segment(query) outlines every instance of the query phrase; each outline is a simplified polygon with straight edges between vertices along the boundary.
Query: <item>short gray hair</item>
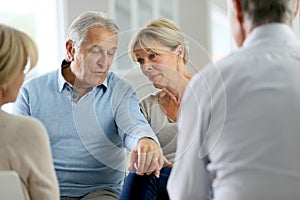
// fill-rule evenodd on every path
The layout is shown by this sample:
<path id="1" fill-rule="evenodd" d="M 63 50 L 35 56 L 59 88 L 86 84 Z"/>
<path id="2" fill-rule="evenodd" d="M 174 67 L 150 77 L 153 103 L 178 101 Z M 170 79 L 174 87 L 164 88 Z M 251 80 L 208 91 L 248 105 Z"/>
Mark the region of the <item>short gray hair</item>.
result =
<path id="1" fill-rule="evenodd" d="M 256 26 L 267 23 L 285 23 L 289 25 L 291 25 L 293 20 L 293 16 L 295 8 L 296 8 L 297 0 L 237 0 L 240 2 L 244 15 L 245 18 L 251 21 L 253 26 Z"/>
<path id="2" fill-rule="evenodd" d="M 101 12 L 98 12 L 88 11 L 83 13 L 74 20 L 68 29 L 67 40 L 71 40 L 76 50 L 80 50 L 80 49 L 86 38 L 88 30 L 93 27 L 102 27 L 116 34 L 117 36 L 119 29 L 117 25 L 112 19 L 108 18 L 106 14 Z"/>

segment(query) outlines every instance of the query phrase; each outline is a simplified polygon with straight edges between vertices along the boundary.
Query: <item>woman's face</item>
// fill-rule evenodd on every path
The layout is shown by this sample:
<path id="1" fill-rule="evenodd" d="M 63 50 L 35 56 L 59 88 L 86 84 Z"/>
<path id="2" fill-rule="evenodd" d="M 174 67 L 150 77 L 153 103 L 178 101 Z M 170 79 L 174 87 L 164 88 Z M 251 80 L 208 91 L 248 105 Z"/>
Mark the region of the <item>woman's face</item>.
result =
<path id="1" fill-rule="evenodd" d="M 164 47 L 160 47 L 160 53 L 156 53 L 149 49 L 145 49 L 137 48 L 134 50 L 136 57 L 137 62 L 139 63 L 143 73 L 154 85 L 157 88 L 162 88 L 166 87 L 171 84 L 174 80 L 174 75 L 178 73 L 178 64 L 179 60 L 181 57 L 175 53 L 177 51 L 173 51 L 168 48 Z"/>
<path id="2" fill-rule="evenodd" d="M 23 84 L 25 77 L 25 75 L 24 70 L 27 62 L 26 60 L 23 64 L 23 68 L 17 72 L 11 80 L 7 83 L 7 87 L 5 93 L 5 101 L 6 103 L 13 102 L 16 100 L 17 96 L 21 86 Z"/>

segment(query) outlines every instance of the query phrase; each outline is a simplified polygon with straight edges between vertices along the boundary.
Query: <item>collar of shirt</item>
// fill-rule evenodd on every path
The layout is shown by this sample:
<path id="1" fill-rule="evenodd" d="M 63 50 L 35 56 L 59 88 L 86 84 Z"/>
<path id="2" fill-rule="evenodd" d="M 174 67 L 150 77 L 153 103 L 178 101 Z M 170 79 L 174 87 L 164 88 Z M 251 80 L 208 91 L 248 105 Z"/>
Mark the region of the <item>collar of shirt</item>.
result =
<path id="1" fill-rule="evenodd" d="M 62 92 L 67 86 L 73 88 L 72 84 L 71 84 L 65 80 L 65 79 L 62 74 L 62 69 L 69 66 L 71 62 L 64 60 L 63 59 L 61 66 L 59 71 L 58 69 L 58 87 L 59 93 L 63 93 Z M 104 89 L 107 89 L 108 85 L 108 81 L 110 74 L 111 73 L 108 73 L 105 79 L 102 84 L 96 87 L 101 87 L 102 85 Z"/>
<path id="2" fill-rule="evenodd" d="M 266 41 L 274 44 L 274 40 L 278 42 L 282 40 L 286 40 L 286 38 L 296 37 L 292 30 L 287 24 L 281 23 L 270 23 L 268 24 L 259 26 L 253 29 L 252 31 L 246 39 L 243 44 L 243 48 L 255 45 L 261 42 L 262 41 Z M 285 37 L 282 36 L 285 35 Z"/>

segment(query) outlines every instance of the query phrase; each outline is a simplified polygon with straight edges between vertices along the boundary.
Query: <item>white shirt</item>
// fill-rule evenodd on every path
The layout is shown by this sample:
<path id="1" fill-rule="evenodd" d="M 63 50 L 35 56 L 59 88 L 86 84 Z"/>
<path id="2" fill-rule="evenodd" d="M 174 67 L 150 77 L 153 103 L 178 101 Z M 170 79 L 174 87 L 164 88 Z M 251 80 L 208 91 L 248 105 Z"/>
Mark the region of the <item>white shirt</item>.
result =
<path id="1" fill-rule="evenodd" d="M 209 199 L 209 189 L 212 185 L 215 200 L 281 200 L 300 199 L 300 47 L 300 43 L 289 27 L 283 24 L 270 24 L 255 28 L 245 41 L 243 47 L 226 58 L 214 65 L 207 66 L 204 70 L 193 77 L 186 90 L 180 108 L 178 120 L 179 133 L 175 163 L 168 184 L 168 192 L 172 200 L 181 199 L 179 200 Z"/>

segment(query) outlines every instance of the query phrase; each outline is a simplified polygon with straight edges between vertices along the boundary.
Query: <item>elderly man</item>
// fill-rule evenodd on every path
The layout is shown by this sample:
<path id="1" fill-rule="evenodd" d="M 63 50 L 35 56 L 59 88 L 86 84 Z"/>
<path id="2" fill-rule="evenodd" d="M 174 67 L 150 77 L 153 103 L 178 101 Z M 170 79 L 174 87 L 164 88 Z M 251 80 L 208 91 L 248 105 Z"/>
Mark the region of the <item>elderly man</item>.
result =
<path id="1" fill-rule="evenodd" d="M 236 42 L 240 49 L 214 65 L 210 65 L 192 79 L 184 94 L 178 118 L 179 134 L 175 163 L 168 184 L 168 192 L 172 200 L 193 199 L 210 199 L 212 190 L 214 200 L 277 200 L 300 199 L 300 160 L 299 156 L 300 136 L 300 88 L 300 41 L 294 34 L 290 27 L 293 19 L 297 15 L 299 7 L 299 0 L 228 0 L 232 31 Z"/>
<path id="2" fill-rule="evenodd" d="M 13 109 L 14 114 L 29 115 L 38 119 L 45 125 L 49 135 L 55 168 L 60 187 L 61 199 L 117 199 L 120 192 L 125 175 L 125 155 L 123 145 L 132 151 L 130 158 L 130 171 L 134 166 L 139 174 L 154 172 L 158 176 L 165 159 L 155 135 L 140 111 L 139 103 L 130 83 L 120 78 L 109 70 L 112 61 L 117 48 L 118 35 L 118 27 L 114 22 L 102 14 L 94 12 L 86 12 L 79 16 L 70 26 L 68 32 L 68 37 L 65 44 L 67 57 L 58 70 L 36 77 L 26 82 L 22 87 Z"/>

